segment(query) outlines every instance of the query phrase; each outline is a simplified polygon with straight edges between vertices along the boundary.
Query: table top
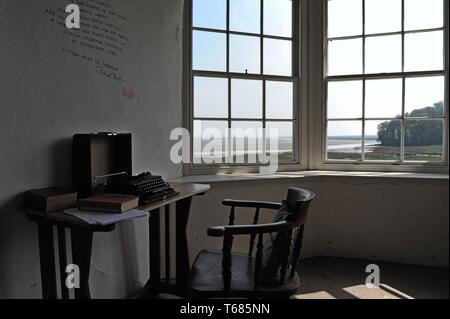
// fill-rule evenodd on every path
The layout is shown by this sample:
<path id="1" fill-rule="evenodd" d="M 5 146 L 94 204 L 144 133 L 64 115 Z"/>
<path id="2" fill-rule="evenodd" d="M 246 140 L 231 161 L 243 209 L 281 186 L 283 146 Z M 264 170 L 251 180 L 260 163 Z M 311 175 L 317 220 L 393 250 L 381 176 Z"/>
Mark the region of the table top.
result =
<path id="1" fill-rule="evenodd" d="M 105 226 L 97 225 L 90 225 L 79 219 L 63 212 L 45 213 L 34 210 L 25 206 L 22 206 L 18 208 L 25 213 L 32 221 L 40 221 L 45 220 L 53 224 L 68 227 L 81 228 L 97 232 L 108 232 L 115 229 L 115 224 Z M 202 184 L 184 183 L 178 184 L 172 183 L 172 186 L 179 194 L 166 200 L 162 200 L 154 203 L 136 208 L 136 209 L 148 212 L 151 212 L 165 206 L 196 195 L 200 195 L 206 192 L 210 189 L 209 185 Z"/>

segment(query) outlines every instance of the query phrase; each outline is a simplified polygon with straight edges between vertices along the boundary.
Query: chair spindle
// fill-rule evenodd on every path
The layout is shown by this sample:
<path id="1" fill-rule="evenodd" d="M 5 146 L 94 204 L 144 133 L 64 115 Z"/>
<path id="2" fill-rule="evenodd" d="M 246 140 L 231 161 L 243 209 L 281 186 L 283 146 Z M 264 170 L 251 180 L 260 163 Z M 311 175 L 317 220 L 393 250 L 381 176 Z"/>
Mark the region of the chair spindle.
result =
<path id="1" fill-rule="evenodd" d="M 263 260 L 263 254 L 264 256 L 263 249 L 263 238 L 264 234 L 263 233 L 259 234 L 259 235 L 257 247 L 256 258 L 255 264 L 254 279 L 254 283 L 255 289 L 259 289 L 259 281 Z"/>
<path id="2" fill-rule="evenodd" d="M 302 246 L 302 242 L 304 233 L 304 225 L 302 225 L 299 230 L 297 236 L 295 245 L 293 253 L 293 257 L 291 267 L 290 278 L 293 278 L 295 274 L 297 265 L 298 263 L 301 250 Z"/>
<path id="3" fill-rule="evenodd" d="M 291 248 L 292 230 L 282 233 L 284 237 L 282 242 L 285 242 L 284 247 L 281 264 L 280 271 L 280 284 L 282 285 L 285 283 L 287 270 L 291 253 Z"/>
<path id="4" fill-rule="evenodd" d="M 232 226 L 235 224 L 235 206 L 232 206 L 229 218 L 229 225 Z"/>
<path id="5" fill-rule="evenodd" d="M 225 291 L 226 291 L 230 290 L 232 273 L 231 267 L 232 267 L 231 253 L 233 241 L 233 236 L 228 234 L 226 234 L 224 238 L 223 252 L 222 267 L 222 274 L 224 286 Z"/>
<path id="6" fill-rule="evenodd" d="M 252 256 L 253 254 L 254 246 L 256 238 L 256 234 L 251 234 L 250 239 L 249 256 Z M 256 211 L 253 222 L 253 225 L 257 225 L 259 221 L 259 218 L 260 208 L 257 208 Z"/>

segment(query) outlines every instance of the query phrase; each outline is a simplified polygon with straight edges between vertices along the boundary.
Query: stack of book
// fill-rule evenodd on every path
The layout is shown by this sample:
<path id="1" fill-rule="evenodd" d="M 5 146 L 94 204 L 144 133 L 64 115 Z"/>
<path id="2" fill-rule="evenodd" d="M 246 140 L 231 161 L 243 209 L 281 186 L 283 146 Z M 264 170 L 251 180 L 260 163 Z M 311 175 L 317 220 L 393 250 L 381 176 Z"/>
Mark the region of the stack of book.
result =
<path id="1" fill-rule="evenodd" d="M 98 212 L 111 213 L 115 213 L 119 214 L 124 213 L 138 207 L 139 203 L 139 197 L 134 196 L 114 195 L 103 194 L 101 195 L 95 195 L 87 198 L 79 199 L 78 206 L 81 211 Z"/>

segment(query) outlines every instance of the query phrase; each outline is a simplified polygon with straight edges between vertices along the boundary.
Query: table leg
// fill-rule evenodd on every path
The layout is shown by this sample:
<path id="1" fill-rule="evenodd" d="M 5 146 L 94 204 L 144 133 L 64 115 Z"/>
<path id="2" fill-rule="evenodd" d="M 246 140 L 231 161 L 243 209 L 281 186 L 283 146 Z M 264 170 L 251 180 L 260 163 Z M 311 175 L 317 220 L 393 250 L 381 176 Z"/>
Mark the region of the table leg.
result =
<path id="1" fill-rule="evenodd" d="M 188 247 L 187 234 L 187 226 L 189 218 L 190 209 L 192 197 L 191 197 L 181 200 L 176 203 L 176 288 L 179 294 L 183 296 L 187 295 L 189 284 L 189 279 L 190 267 Z"/>
<path id="2" fill-rule="evenodd" d="M 67 256 L 66 249 L 66 242 L 65 229 L 62 225 L 57 227 L 58 233 L 58 243 L 59 259 L 60 273 L 61 291 L 61 295 L 62 299 L 69 299 L 69 291 L 66 285 L 65 279 L 66 279 Z"/>
<path id="3" fill-rule="evenodd" d="M 166 205 L 165 208 L 165 217 L 164 219 L 165 231 L 165 276 L 166 284 L 170 284 L 171 276 L 171 245 L 170 216 L 171 212 L 170 211 L 170 205 Z"/>
<path id="4" fill-rule="evenodd" d="M 91 298 L 89 286 L 89 279 L 92 249 L 93 232 L 92 231 L 77 229 L 71 229 L 72 255 L 73 263 L 79 267 L 80 271 L 80 288 L 75 290 L 75 299 L 89 299 Z"/>
<path id="5" fill-rule="evenodd" d="M 56 272 L 55 259 L 54 248 L 53 227 L 50 223 L 44 222 L 39 222 L 38 225 L 39 249 L 40 258 L 42 293 L 44 299 L 57 299 Z"/>
<path id="6" fill-rule="evenodd" d="M 160 226 L 160 208 L 150 212 L 149 225 L 149 243 L 150 249 L 149 258 L 150 272 L 149 291 L 150 295 L 157 295 L 159 292 L 159 288 L 161 277 L 161 249 Z"/>

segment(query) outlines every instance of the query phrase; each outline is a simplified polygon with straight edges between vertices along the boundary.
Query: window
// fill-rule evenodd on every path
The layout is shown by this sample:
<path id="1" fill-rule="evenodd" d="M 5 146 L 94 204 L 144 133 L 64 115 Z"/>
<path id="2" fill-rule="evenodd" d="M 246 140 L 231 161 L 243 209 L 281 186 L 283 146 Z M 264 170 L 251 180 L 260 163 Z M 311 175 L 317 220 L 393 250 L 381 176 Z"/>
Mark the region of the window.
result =
<path id="1" fill-rule="evenodd" d="M 327 51 L 325 55 L 325 66 L 326 110 L 325 114 L 326 138 L 324 153 L 325 163 L 339 163 L 354 162 L 389 164 L 445 164 L 447 157 L 446 142 L 447 126 L 446 93 L 446 76 L 445 49 L 448 45 L 445 40 L 444 15 L 444 0 L 327 0 L 326 28 Z"/>
<path id="2" fill-rule="evenodd" d="M 193 150 L 193 165 L 237 166 L 241 165 L 262 164 L 253 156 L 264 152 L 277 152 L 279 163 L 290 164 L 298 163 L 298 132 L 299 44 L 297 28 L 298 22 L 298 1 L 288 0 L 192 0 L 190 91 L 189 125 L 191 130 Z M 263 132 L 263 128 L 277 130 L 278 134 L 276 138 L 267 133 Z"/>

